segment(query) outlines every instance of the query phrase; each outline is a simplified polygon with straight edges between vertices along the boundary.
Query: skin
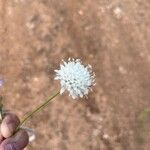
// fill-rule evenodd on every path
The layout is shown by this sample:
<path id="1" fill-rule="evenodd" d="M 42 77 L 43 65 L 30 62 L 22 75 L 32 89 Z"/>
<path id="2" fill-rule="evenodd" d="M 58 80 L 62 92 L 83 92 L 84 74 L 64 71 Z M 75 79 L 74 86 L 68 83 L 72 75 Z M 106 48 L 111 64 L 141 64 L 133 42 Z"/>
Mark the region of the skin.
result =
<path id="1" fill-rule="evenodd" d="M 6 115 L 2 122 L 0 126 L 0 150 L 22 150 L 27 146 L 29 139 L 28 135 L 26 131 L 21 129 L 16 133 L 14 134 L 15 129 L 16 129 L 19 124 L 20 121 L 19 120 L 17 116 L 13 114 L 10 114 Z"/>

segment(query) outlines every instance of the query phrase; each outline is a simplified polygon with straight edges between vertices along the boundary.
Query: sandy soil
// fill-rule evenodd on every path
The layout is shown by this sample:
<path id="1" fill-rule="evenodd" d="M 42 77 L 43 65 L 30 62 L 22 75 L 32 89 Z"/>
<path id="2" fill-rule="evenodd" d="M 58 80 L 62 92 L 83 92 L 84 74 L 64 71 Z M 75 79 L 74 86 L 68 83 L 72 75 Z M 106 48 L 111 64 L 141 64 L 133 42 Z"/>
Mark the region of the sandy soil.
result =
<path id="1" fill-rule="evenodd" d="M 90 93 L 88 100 L 75 101 L 70 98 L 66 94 L 57 98 L 52 103 L 29 122 L 28 121 L 27 126 L 34 128 L 37 134 L 35 141 L 28 146 L 27 150 L 148 150 L 150 147 L 150 115 L 149 111 L 150 107 L 150 13 L 150 0 L 144 0 L 60 0 L 0 0 L 0 78 L 5 78 L 5 86 L 0 91 L 5 97 L 4 103 L 6 108 L 18 114 L 20 118 L 26 113 L 30 111 L 53 91 L 59 88 L 59 84 L 53 80 L 54 76 L 54 69 L 59 67 L 61 60 L 69 57 L 80 58 L 86 63 L 92 65 L 97 77 L 97 83 L 93 93 Z"/>

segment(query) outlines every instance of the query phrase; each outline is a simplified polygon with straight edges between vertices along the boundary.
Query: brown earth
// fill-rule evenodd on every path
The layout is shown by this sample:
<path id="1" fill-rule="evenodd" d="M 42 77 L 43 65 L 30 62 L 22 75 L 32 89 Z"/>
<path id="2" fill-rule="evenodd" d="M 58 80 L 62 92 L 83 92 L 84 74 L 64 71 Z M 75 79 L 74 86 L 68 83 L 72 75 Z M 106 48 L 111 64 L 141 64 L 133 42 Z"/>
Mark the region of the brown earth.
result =
<path id="1" fill-rule="evenodd" d="M 26 113 L 33 109 L 37 105 L 53 91 L 59 87 L 58 83 L 53 80 L 54 76 L 54 69 L 59 67 L 61 60 L 70 57 L 77 58 L 81 58 L 84 63 L 92 65 L 97 77 L 96 84 L 93 93 L 90 93 L 88 100 L 74 101 L 66 94 L 57 98 L 52 103 L 29 122 L 28 121 L 27 126 L 34 128 L 37 134 L 36 140 L 28 146 L 27 150 L 126 150 L 149 150 L 150 146 L 150 112 L 150 29 L 150 0 L 46 0 L 0 0 L 0 78 L 5 78 L 5 87 L 0 91 L 5 97 L 5 107 L 18 114 L 20 118 Z"/>

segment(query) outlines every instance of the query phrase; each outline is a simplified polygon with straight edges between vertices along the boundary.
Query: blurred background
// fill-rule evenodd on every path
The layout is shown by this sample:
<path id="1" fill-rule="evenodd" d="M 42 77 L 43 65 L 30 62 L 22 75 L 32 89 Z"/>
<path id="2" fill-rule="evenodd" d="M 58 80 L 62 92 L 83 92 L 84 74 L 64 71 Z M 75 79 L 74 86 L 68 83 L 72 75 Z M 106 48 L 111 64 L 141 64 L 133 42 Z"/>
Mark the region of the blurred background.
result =
<path id="1" fill-rule="evenodd" d="M 20 118 L 39 104 L 55 90 L 60 88 L 58 82 L 54 81 L 54 69 L 58 69 L 62 59 L 67 60 L 68 57 L 79 58 L 86 64 L 91 64 L 96 75 L 96 85 L 87 100 L 72 100 L 67 94 L 58 97 L 46 108 L 25 125 L 36 130 L 36 139 L 27 148 L 27 150 L 150 150 L 150 52 L 150 0 L 46 0 L 0 0 L 0 78 L 4 78 L 5 82 L 4 87 L 0 89 L 0 94 L 5 95 L 4 104 L 6 108 L 17 114 Z"/>

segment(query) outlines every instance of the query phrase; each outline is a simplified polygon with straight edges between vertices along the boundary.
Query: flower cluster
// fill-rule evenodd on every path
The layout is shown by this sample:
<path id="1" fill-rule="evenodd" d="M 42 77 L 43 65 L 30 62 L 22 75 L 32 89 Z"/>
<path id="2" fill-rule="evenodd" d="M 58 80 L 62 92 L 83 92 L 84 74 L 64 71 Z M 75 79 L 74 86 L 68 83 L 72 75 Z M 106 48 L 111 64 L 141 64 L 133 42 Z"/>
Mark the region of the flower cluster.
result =
<path id="1" fill-rule="evenodd" d="M 60 70 L 55 70 L 56 74 L 55 80 L 60 80 L 61 88 L 60 93 L 62 94 L 66 89 L 69 93 L 69 96 L 72 96 L 73 99 L 75 99 L 79 97 L 87 96 L 87 95 L 91 89 L 91 86 L 95 85 L 95 75 L 92 71 L 92 67 L 89 65 L 86 66 L 82 65 L 82 63 L 80 59 L 70 59 L 69 57 L 68 62 L 63 61 L 63 64 L 60 65 Z"/>

